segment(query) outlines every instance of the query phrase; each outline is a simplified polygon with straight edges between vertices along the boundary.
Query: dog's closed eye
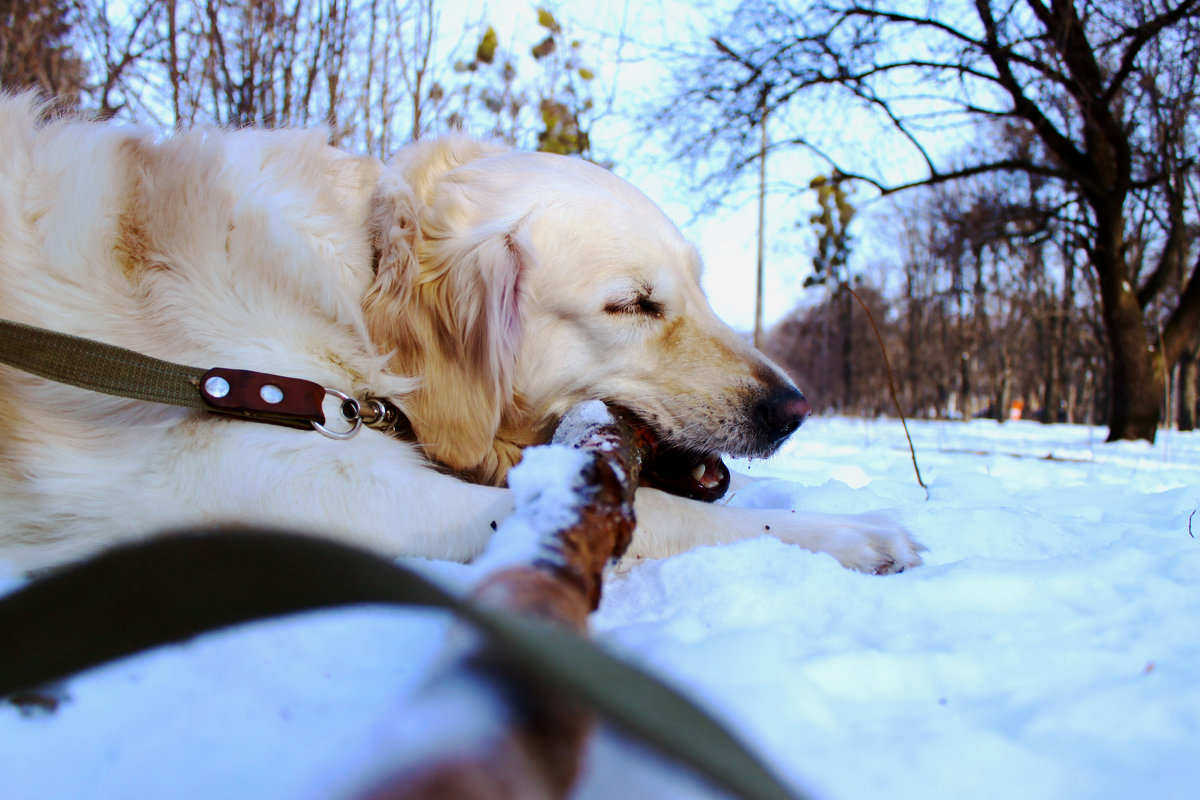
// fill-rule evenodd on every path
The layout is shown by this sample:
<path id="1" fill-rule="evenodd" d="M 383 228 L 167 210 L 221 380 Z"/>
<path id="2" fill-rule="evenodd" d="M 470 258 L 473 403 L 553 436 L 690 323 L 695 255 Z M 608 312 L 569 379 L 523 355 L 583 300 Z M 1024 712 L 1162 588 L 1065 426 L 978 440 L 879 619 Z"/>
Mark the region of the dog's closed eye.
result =
<path id="1" fill-rule="evenodd" d="M 633 314 L 651 317 L 655 319 L 661 319 L 664 315 L 664 308 L 663 304 L 651 298 L 649 292 L 640 292 L 638 294 L 609 301 L 604 308 L 605 312 L 611 314 Z"/>

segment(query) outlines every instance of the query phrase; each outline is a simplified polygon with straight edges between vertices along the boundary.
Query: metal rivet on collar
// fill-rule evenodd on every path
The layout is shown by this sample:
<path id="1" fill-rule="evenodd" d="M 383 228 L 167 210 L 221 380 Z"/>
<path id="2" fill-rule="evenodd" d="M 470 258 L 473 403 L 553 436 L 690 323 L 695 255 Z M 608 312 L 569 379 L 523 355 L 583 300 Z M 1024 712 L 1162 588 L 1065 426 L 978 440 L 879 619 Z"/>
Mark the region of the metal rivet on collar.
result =
<path id="1" fill-rule="evenodd" d="M 204 384 L 204 389 L 205 393 L 212 397 L 219 398 L 227 396 L 230 390 L 230 383 L 225 379 L 218 376 L 212 376 L 207 379 Z"/>

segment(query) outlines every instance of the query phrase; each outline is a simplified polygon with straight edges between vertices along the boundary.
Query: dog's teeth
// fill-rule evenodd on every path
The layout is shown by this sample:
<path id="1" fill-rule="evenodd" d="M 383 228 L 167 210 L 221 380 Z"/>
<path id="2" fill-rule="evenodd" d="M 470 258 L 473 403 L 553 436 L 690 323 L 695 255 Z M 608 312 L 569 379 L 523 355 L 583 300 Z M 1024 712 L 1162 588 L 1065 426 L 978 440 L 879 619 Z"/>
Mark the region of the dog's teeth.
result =
<path id="1" fill-rule="evenodd" d="M 706 471 L 706 466 L 702 463 L 696 466 L 692 471 L 692 477 L 698 482 L 702 482 Z"/>

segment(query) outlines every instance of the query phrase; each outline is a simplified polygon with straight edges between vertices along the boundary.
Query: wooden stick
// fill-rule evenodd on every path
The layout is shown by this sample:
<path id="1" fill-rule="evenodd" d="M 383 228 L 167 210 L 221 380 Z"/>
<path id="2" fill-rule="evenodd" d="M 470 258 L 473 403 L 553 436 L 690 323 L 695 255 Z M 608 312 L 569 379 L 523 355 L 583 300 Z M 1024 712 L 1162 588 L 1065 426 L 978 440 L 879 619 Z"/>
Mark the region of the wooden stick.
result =
<path id="1" fill-rule="evenodd" d="M 518 675 L 486 648 L 471 645 L 433 678 L 407 715 L 429 723 L 421 738 L 445 745 L 402 754 L 406 765 L 389 767 L 360 800 L 430 800 L 453 797 L 468 800 L 530 800 L 566 797 L 578 776 L 583 750 L 592 727 L 592 715 L 580 704 Z M 514 611 L 586 632 L 587 616 L 599 603 L 603 567 L 627 548 L 635 525 L 633 498 L 648 444 L 627 420 L 597 402 L 578 405 L 565 416 L 549 449 L 569 447 L 582 452 L 585 457 L 562 460 L 578 467 L 564 476 L 570 499 L 566 510 L 545 507 L 558 501 L 562 492 L 535 493 L 523 500 L 518 490 L 518 507 L 499 530 L 484 560 L 513 546 L 510 539 L 538 532 L 534 555 L 526 563 L 501 568 L 484 579 L 472 595 L 482 604 Z M 538 531 L 547 517 L 565 516 L 569 523 Z"/>

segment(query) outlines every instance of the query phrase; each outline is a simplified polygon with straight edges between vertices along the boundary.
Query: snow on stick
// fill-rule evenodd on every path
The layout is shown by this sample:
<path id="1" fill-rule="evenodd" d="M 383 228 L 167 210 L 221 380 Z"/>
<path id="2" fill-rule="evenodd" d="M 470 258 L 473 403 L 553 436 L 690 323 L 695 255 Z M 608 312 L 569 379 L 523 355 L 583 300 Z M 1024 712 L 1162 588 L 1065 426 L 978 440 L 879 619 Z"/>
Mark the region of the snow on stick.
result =
<path id="1" fill-rule="evenodd" d="M 626 420 L 597 401 L 576 405 L 562 420 L 551 445 L 529 449 L 508 480 L 515 494 L 516 509 L 498 530 L 481 561 L 495 568 L 474 591 L 473 598 L 480 605 L 526 614 L 586 633 L 587 615 L 598 606 L 603 566 L 624 552 L 636 524 L 632 505 L 646 445 Z M 582 704 L 520 675 L 488 648 L 472 644 L 464 648 L 460 638 L 455 656 L 430 682 L 415 707 L 404 712 L 425 718 L 421 747 L 404 746 L 404 766 L 391 765 L 371 789 L 360 795 L 362 800 L 418 800 L 452 797 L 470 800 L 565 798 L 577 776 L 583 749 L 592 726 L 592 715 Z"/>

